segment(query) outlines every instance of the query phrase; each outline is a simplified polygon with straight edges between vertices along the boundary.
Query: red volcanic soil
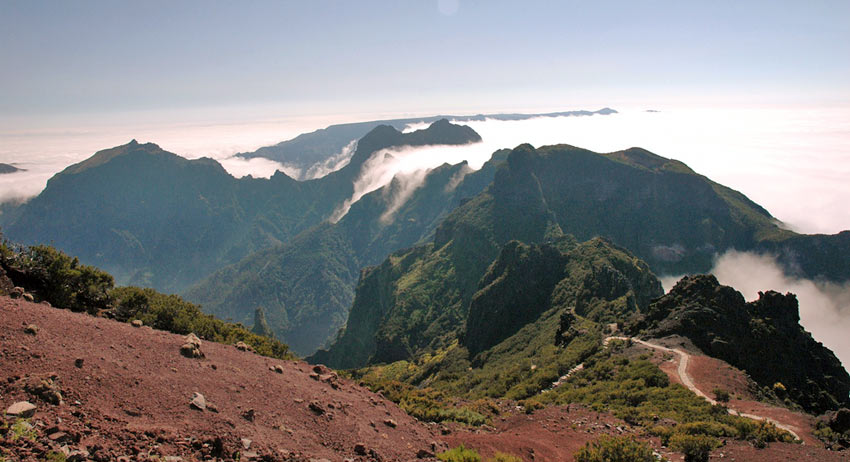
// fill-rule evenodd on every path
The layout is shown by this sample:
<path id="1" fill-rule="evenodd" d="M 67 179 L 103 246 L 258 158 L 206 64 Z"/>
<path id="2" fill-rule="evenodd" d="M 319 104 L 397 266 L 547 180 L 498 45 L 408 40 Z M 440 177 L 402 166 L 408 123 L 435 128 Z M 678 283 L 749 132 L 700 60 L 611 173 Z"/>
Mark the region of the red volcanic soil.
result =
<path id="1" fill-rule="evenodd" d="M 640 430 L 608 414 L 595 412 L 578 405 L 551 407 L 537 411 L 531 415 L 515 414 L 494 421 L 494 428 L 486 428 L 475 431 L 461 431 L 442 438 L 452 447 L 463 444 L 467 447 L 476 449 L 485 459 L 493 456 L 497 451 L 520 457 L 524 461 L 572 461 L 574 453 L 588 442 L 596 439 L 603 434 L 614 435 L 631 435 L 640 436 Z M 673 456 L 674 460 L 679 457 L 660 448 L 659 441 L 650 441 L 658 452 L 668 457 Z"/>
<path id="2" fill-rule="evenodd" d="M 0 413 L 15 402 L 28 400 L 39 407 L 31 421 L 38 435 L 35 441 L 0 439 L 0 452 L 10 460 L 44 460 L 42 454 L 66 444 L 72 449 L 87 450 L 96 460 L 116 460 L 122 456 L 144 461 L 149 456 L 182 456 L 184 460 L 201 460 L 213 457 L 232 461 L 240 451 L 242 460 L 264 456 L 266 460 L 352 459 L 412 460 L 421 449 L 434 453 L 430 443 L 436 440 L 432 430 L 380 396 L 342 379 L 335 389 L 331 384 L 312 379 L 313 367 L 301 361 L 281 361 L 238 350 L 233 346 L 202 341 L 203 360 L 181 357 L 182 336 L 72 312 L 0 297 Z M 62 404 L 52 405 L 23 390 L 28 380 L 53 374 L 64 398 Z M 201 393 L 218 412 L 194 410 L 189 405 L 195 391 Z M 60 444 L 47 437 L 58 430 L 65 434 Z M 367 456 L 355 455 L 355 444 L 363 443 Z M 35 336 L 24 332 L 29 323 L 39 327 Z M 281 364 L 282 374 L 269 369 Z M 243 438 L 252 442 L 243 445 Z"/>
<path id="3" fill-rule="evenodd" d="M 729 441 L 725 446 L 712 452 L 710 457 L 710 461 L 781 462 L 800 462 L 804 461 L 819 462 L 838 462 L 850 460 L 850 455 L 847 451 L 837 452 L 829 451 L 819 447 L 789 443 L 771 443 L 767 449 L 757 449 L 748 443 L 740 441 Z"/>
<path id="4" fill-rule="evenodd" d="M 608 414 L 594 412 L 577 405 L 547 408 L 528 415 L 507 410 L 493 419 L 493 427 L 468 428 L 452 424 L 450 433 L 441 435 L 441 426 L 421 423 L 384 398 L 320 368 L 318 378 L 313 366 L 300 361 L 281 361 L 238 350 L 233 346 L 202 341 L 203 359 L 191 359 L 180 355 L 181 336 L 0 296 L 0 414 L 15 402 L 27 400 L 37 405 L 29 437 L 15 439 L 12 431 L 1 429 L 16 419 L 0 416 L 0 458 L 9 461 L 45 460 L 48 451 L 87 451 L 89 460 L 106 461 L 154 460 L 177 462 L 198 460 L 385 461 L 433 460 L 433 453 L 461 444 L 477 449 L 487 458 L 497 451 L 518 455 L 525 461 L 570 461 L 576 449 L 603 434 L 633 434 L 640 437 L 641 431 Z M 816 445 L 771 444 L 767 450 L 756 450 L 744 442 L 731 442 L 711 455 L 713 460 L 760 461 L 787 460 L 850 460 L 850 454 L 828 452 Z M 52 376 L 64 400 L 59 404 L 47 403 L 31 385 Z M 195 410 L 189 405 L 194 393 L 204 394 L 207 410 Z M 653 440 L 651 444 L 671 461 L 681 460 L 681 455 L 670 453 Z M 30 324 L 38 326 L 35 334 L 25 332 Z M 281 373 L 270 370 L 279 365 Z M 354 450 L 361 443 L 363 451 Z"/>
<path id="5" fill-rule="evenodd" d="M 719 388 L 731 391 L 733 396 L 727 406 L 741 413 L 756 415 L 766 417 L 790 427 L 798 434 L 805 444 L 817 446 L 821 444 L 812 433 L 815 423 L 815 418 L 810 415 L 762 402 L 757 401 L 747 387 L 749 380 L 745 373 L 720 360 L 706 356 L 693 355 L 690 360 L 688 371 L 700 389 L 707 394 L 711 395 L 710 391 Z"/>
<path id="6" fill-rule="evenodd" d="M 732 398 L 727 406 L 739 413 L 765 417 L 789 427 L 808 445 L 821 446 L 820 442 L 812 433 L 816 421 L 813 416 L 778 406 L 758 401 L 751 391 L 757 384 L 744 372 L 721 360 L 700 354 L 695 347 L 686 344 L 680 346 L 690 351 L 687 372 L 698 389 L 709 396 L 713 396 L 713 389 L 723 389 L 730 392 Z M 662 370 L 676 383 L 682 383 L 677 370 L 678 360 L 670 354 L 655 351 L 654 355 Z"/>

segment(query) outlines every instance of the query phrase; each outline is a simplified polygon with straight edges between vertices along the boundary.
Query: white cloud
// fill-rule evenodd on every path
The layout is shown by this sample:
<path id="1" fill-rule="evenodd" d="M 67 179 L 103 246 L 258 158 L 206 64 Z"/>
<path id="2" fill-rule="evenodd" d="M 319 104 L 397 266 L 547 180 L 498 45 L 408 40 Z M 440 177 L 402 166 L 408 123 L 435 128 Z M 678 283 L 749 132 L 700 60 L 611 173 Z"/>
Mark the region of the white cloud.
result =
<path id="1" fill-rule="evenodd" d="M 816 108 L 682 108 L 657 106 L 662 112 L 648 113 L 640 107 L 609 116 L 538 118 L 521 121 L 502 121 L 492 120 L 464 122 L 481 134 L 484 142 L 451 150 L 452 155 L 429 162 L 419 162 L 419 168 L 432 168 L 446 161 L 453 164 L 466 159 L 476 168 L 496 150 L 528 142 L 535 146 L 564 143 L 606 153 L 638 145 L 663 156 L 681 160 L 698 172 L 720 183 L 741 191 L 797 231 L 811 233 L 833 233 L 850 228 L 850 189 L 846 185 L 846 178 L 850 178 L 850 107 Z M 233 154 L 293 137 L 302 128 L 313 128 L 321 123 L 313 117 L 303 122 L 243 122 L 187 125 L 181 124 L 134 126 L 129 123 L 118 128 L 100 127 L 62 131 L 31 131 L 24 134 L 0 130 L 0 162 L 17 162 L 29 172 L 0 177 L 0 199 L 38 194 L 52 174 L 91 155 L 97 150 L 126 143 L 130 138 L 158 143 L 165 149 L 190 158 L 205 156 L 218 159 L 235 175 L 251 174 L 265 177 L 280 169 L 295 177 L 316 178 L 341 164 L 317 166 L 313 172 L 303 172 L 288 166 L 259 161 L 244 163 L 230 158 Z M 423 128 L 420 124 L 406 127 L 405 131 Z M 393 175 L 388 175 L 377 187 L 389 182 Z M 411 171 L 406 166 L 394 172 Z"/>
<path id="2" fill-rule="evenodd" d="M 342 168 L 348 164 L 356 150 L 358 140 L 354 139 L 349 143 L 338 153 L 328 158 L 325 161 L 315 164 L 306 170 L 302 177 L 296 177 L 301 180 L 306 180 L 319 178 Z"/>

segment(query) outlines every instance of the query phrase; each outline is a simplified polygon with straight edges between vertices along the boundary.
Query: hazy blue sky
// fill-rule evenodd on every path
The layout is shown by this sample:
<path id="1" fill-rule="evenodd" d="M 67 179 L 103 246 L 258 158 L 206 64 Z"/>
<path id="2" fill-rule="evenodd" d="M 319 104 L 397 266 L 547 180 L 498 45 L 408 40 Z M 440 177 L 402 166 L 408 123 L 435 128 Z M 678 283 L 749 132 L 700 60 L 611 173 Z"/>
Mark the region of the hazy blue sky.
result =
<path id="1" fill-rule="evenodd" d="M 264 105 L 282 113 L 348 110 L 400 112 L 591 106 L 614 105 L 620 102 L 763 102 L 847 103 L 850 99 L 850 1 L 690 1 L 507 2 L 499 1 L 212 1 L 0 1 L 0 117 L 231 106 Z"/>

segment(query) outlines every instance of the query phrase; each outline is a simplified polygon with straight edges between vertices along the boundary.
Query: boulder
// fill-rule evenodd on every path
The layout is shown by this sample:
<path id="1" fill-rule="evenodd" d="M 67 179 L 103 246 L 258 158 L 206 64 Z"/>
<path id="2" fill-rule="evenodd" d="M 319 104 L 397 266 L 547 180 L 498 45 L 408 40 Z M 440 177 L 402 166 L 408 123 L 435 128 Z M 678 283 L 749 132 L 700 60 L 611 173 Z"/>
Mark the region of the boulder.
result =
<path id="1" fill-rule="evenodd" d="M 30 302 L 34 302 L 34 298 L 32 294 L 30 293 L 24 293 L 22 296 L 22 298 L 26 301 Z"/>
<path id="2" fill-rule="evenodd" d="M 195 392 L 190 402 L 190 407 L 194 409 L 202 411 L 206 409 L 207 405 L 205 398 L 201 393 Z"/>
<path id="3" fill-rule="evenodd" d="M 26 333 L 31 335 L 35 335 L 38 333 L 39 329 L 37 325 L 33 324 L 29 324 L 24 329 Z"/>
<path id="4" fill-rule="evenodd" d="M 180 349 L 180 353 L 184 356 L 190 358 L 203 358 L 204 356 L 200 348 L 201 346 L 201 340 L 193 333 L 189 333 L 184 339 L 184 343 Z"/>
<path id="5" fill-rule="evenodd" d="M 6 414 L 12 416 L 25 418 L 30 417 L 34 414 L 37 408 L 35 405 L 27 401 L 21 401 L 13 404 L 6 410 Z"/>
<path id="6" fill-rule="evenodd" d="M 25 290 L 21 287 L 14 287 L 10 292 L 9 294 L 11 298 L 18 298 L 22 297 L 25 292 Z"/>
<path id="7" fill-rule="evenodd" d="M 51 373 L 44 375 L 27 377 L 24 384 L 25 391 L 35 397 L 52 404 L 56 405 L 61 404 L 63 398 L 59 387 L 55 381 L 57 378 L 56 374 Z"/>
<path id="8" fill-rule="evenodd" d="M 131 325 L 138 328 L 143 326 L 143 321 L 136 319 L 131 322 Z"/>
<path id="9" fill-rule="evenodd" d="M 850 409 L 842 408 L 837 411 L 829 413 L 829 418 L 828 425 L 834 432 L 843 433 L 850 431 Z"/>
<path id="10" fill-rule="evenodd" d="M 235 347 L 241 351 L 245 351 L 254 352 L 254 349 L 243 341 L 240 341 L 235 344 Z"/>

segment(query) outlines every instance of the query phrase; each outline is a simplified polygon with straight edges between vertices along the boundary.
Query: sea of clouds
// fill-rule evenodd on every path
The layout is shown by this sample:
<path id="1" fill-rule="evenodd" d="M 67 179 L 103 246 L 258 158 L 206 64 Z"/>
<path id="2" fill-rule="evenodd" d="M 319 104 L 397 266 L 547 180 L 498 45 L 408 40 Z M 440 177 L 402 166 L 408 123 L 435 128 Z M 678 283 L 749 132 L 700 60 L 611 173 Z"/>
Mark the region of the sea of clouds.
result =
<path id="1" fill-rule="evenodd" d="M 479 168 L 495 150 L 527 143 L 537 146 L 565 143 L 604 153 L 636 146 L 682 161 L 699 173 L 748 195 L 793 229 L 808 233 L 833 233 L 850 228 L 850 188 L 845 184 L 850 175 L 850 107 L 808 109 L 786 108 L 665 109 L 655 113 L 640 109 L 624 109 L 619 114 L 576 117 L 542 117 L 519 121 L 492 120 L 464 122 L 482 135 L 483 142 L 460 147 L 435 146 L 380 152 L 370 164 L 374 171 L 365 171 L 352 202 L 390 182 L 395 175 L 430 169 L 446 162 L 454 164 L 466 160 L 472 168 Z M 209 157 L 216 159 L 234 176 L 270 177 L 278 169 L 303 178 L 316 178 L 346 165 L 355 147 L 353 143 L 306 172 L 293 172 L 290 167 L 267 159 L 245 159 L 233 155 L 294 137 L 299 133 L 321 127 L 316 117 L 306 120 L 291 119 L 249 122 L 124 125 L 57 130 L 0 130 L 0 162 L 10 163 L 27 171 L 0 176 L 0 201 L 29 198 L 41 192 L 50 176 L 102 149 L 126 143 L 134 138 L 141 142 L 154 142 L 166 149 L 188 158 Z M 423 123 L 406 130 L 425 128 Z"/>
<path id="2" fill-rule="evenodd" d="M 621 109 L 619 114 L 576 117 L 541 117 L 518 121 L 489 120 L 465 122 L 482 136 L 482 142 L 463 146 L 434 146 L 381 150 L 370 157 L 356 182 L 354 195 L 338 208 L 332 219 L 337 221 L 362 196 L 396 181 L 386 190 L 388 207 L 381 220 L 392 220 L 394 214 L 423 182 L 428 171 L 444 163 L 469 162 L 464 174 L 481 167 L 495 150 L 529 143 L 535 146 L 564 143 L 606 153 L 635 146 L 687 163 L 693 170 L 725 185 L 741 191 L 795 231 L 807 233 L 834 233 L 850 228 L 850 185 L 850 107 L 812 108 L 778 108 L 662 108 L 657 112 L 643 108 Z M 12 164 L 27 170 L 0 176 L 0 201 L 21 200 L 38 194 L 52 175 L 102 149 L 122 144 L 135 137 L 140 142 L 155 142 L 165 149 L 188 158 L 211 157 L 218 160 L 233 176 L 269 177 L 277 170 L 287 171 L 287 166 L 262 158 L 248 159 L 233 156 L 325 126 L 314 118 L 308 121 L 293 120 L 238 123 L 148 125 L 57 130 L 0 130 L 0 162 Z M 713 270 L 723 284 L 734 286 L 749 299 L 768 289 L 799 294 L 802 324 L 836 353 L 847 365 L 850 357 L 850 290 L 848 286 L 787 277 L 769 256 L 735 253 L 720 255 Z M 307 172 L 290 172 L 292 176 L 315 178 L 340 168 L 348 162 L 357 143 L 353 142 Z M 408 126 L 405 131 L 425 128 L 425 123 Z"/>

